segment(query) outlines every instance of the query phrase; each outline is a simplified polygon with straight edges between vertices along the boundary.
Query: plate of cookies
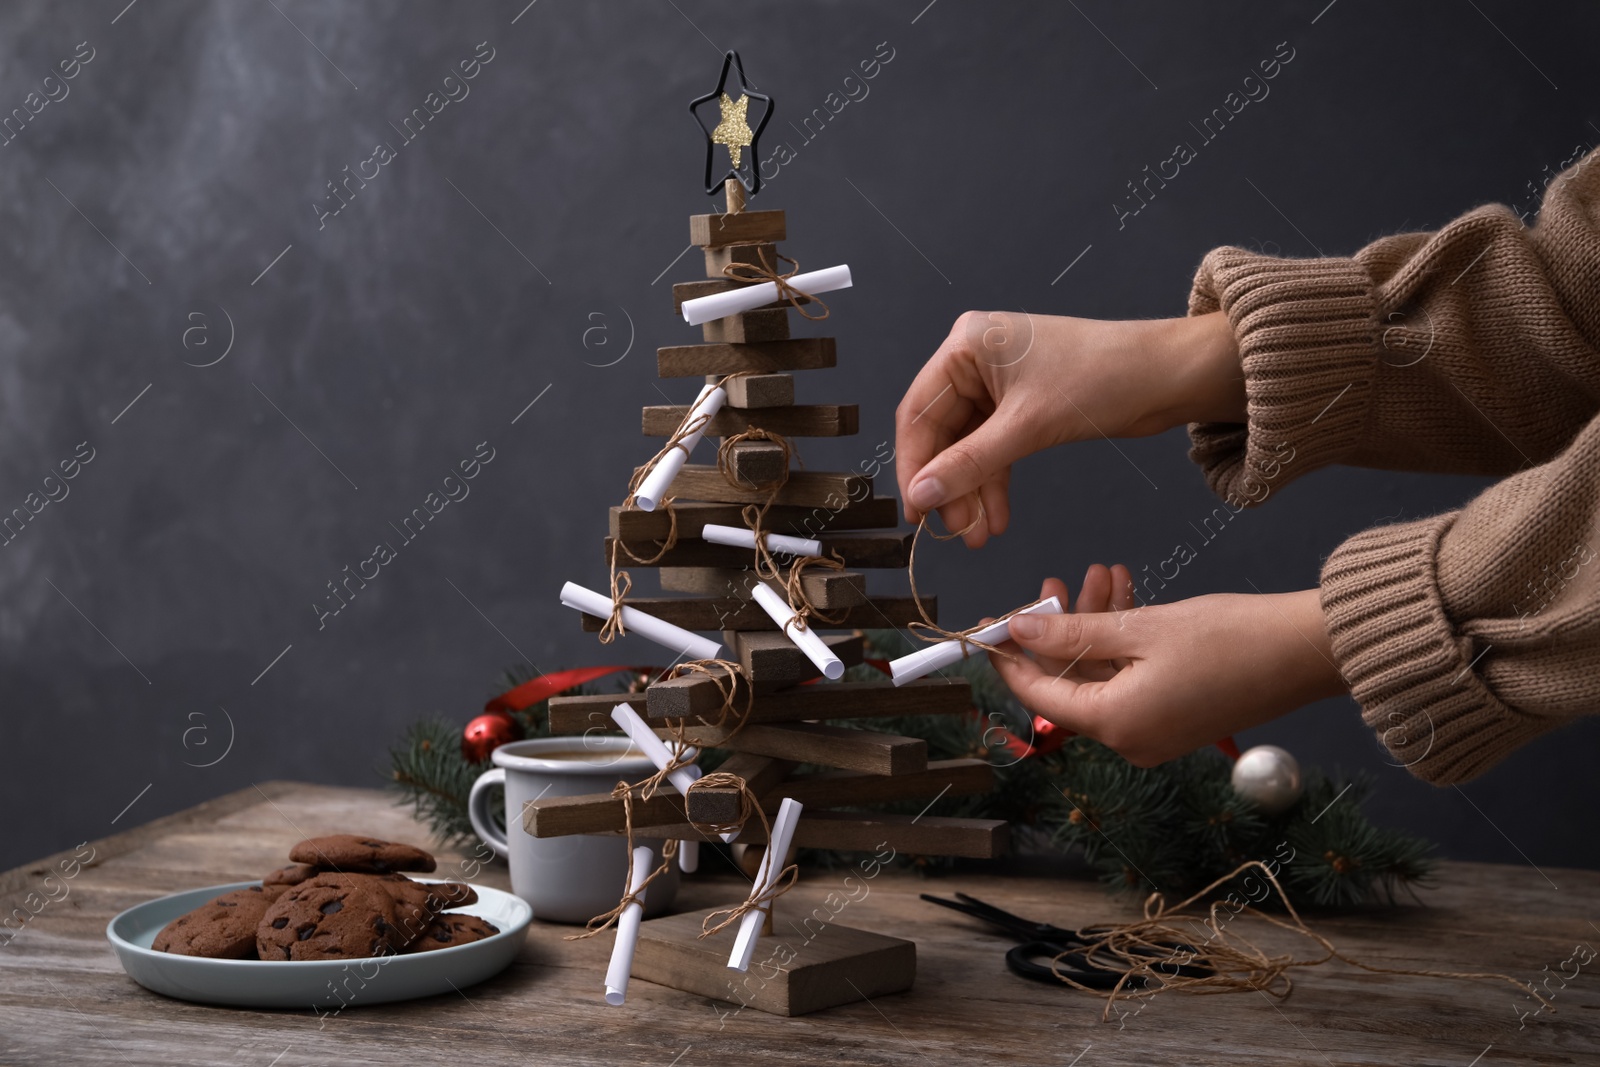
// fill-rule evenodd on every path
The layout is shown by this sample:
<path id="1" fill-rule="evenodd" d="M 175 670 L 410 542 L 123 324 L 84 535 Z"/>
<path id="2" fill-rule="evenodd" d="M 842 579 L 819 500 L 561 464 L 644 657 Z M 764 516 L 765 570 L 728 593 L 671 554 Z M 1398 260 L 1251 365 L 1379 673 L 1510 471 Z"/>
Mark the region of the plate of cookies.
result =
<path id="1" fill-rule="evenodd" d="M 186 1001 L 242 1007 L 328 1011 L 454 992 L 495 975 L 511 963 L 526 938 L 532 908 L 513 894 L 482 886 L 412 876 L 435 871 L 436 860 L 422 849 L 359 835 L 341 834 L 303 840 L 289 852 L 290 864 L 256 881 L 197 888 L 146 902 L 116 915 L 106 933 L 129 977 L 151 991 Z"/>

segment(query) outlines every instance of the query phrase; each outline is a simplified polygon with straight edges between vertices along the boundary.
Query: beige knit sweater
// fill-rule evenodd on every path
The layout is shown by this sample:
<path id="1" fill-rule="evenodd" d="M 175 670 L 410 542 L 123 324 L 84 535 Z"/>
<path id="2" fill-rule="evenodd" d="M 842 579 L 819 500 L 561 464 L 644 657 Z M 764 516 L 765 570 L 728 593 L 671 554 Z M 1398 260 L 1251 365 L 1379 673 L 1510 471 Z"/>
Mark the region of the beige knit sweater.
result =
<path id="1" fill-rule="evenodd" d="M 1285 482 L 1328 464 L 1506 476 L 1458 511 L 1363 531 L 1338 546 L 1322 567 L 1321 600 L 1339 668 L 1370 725 L 1400 762 L 1425 781 L 1446 785 L 1475 777 L 1527 741 L 1579 715 L 1600 711 L 1600 311 L 1600 150 L 1565 170 L 1549 187 L 1531 228 L 1504 206 L 1480 207 L 1432 233 L 1407 233 L 1380 239 L 1348 258 L 1288 260 L 1222 247 L 1205 256 L 1191 293 L 1190 314 L 1224 310 L 1238 337 L 1248 398 L 1248 423 L 1191 425 L 1192 453 L 1213 489 L 1236 504 L 1260 503 Z"/>

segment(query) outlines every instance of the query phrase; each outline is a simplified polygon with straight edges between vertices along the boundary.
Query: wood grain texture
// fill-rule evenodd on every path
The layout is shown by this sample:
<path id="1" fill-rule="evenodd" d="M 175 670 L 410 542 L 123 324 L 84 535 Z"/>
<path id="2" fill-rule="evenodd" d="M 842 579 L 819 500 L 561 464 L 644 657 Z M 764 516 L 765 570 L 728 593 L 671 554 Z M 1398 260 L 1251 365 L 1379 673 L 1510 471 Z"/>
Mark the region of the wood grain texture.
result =
<path id="1" fill-rule="evenodd" d="M 747 722 L 789 722 L 817 719 L 848 719 L 937 714 L 963 714 L 972 710 L 970 687 L 966 679 L 922 678 L 898 687 L 889 681 L 847 682 L 801 686 L 758 695 Z M 703 725 L 719 716 L 722 698 L 711 678 L 689 676 L 651 687 L 646 694 L 644 715 L 649 719 L 709 717 L 698 721 Z M 735 706 L 742 709 L 742 690 L 736 690 Z M 553 698 L 567 700 L 590 698 Z"/>
<path id="2" fill-rule="evenodd" d="M 780 266 L 782 261 L 776 259 L 776 245 L 770 241 L 704 248 L 705 271 L 708 279 L 724 279 L 724 269 L 731 264 L 769 265 Z"/>
<path id="3" fill-rule="evenodd" d="M 830 472 L 793 469 L 784 484 L 775 490 L 748 485 L 732 485 L 714 464 L 685 464 L 673 481 L 669 492 L 676 498 L 715 503 L 763 503 L 772 496 L 779 505 L 826 508 L 842 500 L 869 498 L 872 491 L 872 480 L 864 475 L 846 472 Z M 699 527 L 688 527 L 680 518 L 680 537 L 698 535 Z M 730 525 L 745 526 L 740 521 Z"/>
<path id="4" fill-rule="evenodd" d="M 777 242 L 785 239 L 785 213 L 780 210 L 744 211 L 732 214 L 699 214 L 690 216 L 690 243 L 705 248 L 740 244 Z"/>
<path id="5" fill-rule="evenodd" d="M 427 846 L 425 831 L 384 790 L 264 782 L 91 844 L 97 855 L 67 886 L 68 896 L 0 935 L 0 1063 L 110 1063 L 144 1067 L 212 1067 L 219 1062 L 290 1067 L 327 1063 L 364 1067 L 405 1063 L 471 1063 L 480 1067 L 527 1067 L 531 1053 L 554 1067 L 613 1067 L 621 1045 L 637 1046 L 636 1062 L 663 1064 L 758 1062 L 768 1067 L 925 1067 L 928 1063 L 1068 1064 L 1087 1049 L 1077 1067 L 1118 1064 L 1279 1067 L 1286 1063 L 1394 1065 L 1524 1062 L 1587 1064 L 1600 1044 L 1600 1003 L 1589 968 L 1556 995 L 1556 1009 L 1517 1025 L 1523 996 L 1504 984 L 1374 975 L 1335 965 L 1298 971 L 1293 995 L 1274 1008 L 1257 995 L 1159 997 L 1105 1025 L 1098 997 L 1021 980 L 1004 968 L 1005 941 L 974 921 L 918 901 L 918 893 L 967 893 L 1020 915 L 1069 927 L 1137 918 L 1140 900 L 1109 895 L 1081 869 L 1022 858 L 927 877 L 878 867 L 870 855 L 846 869 L 803 868 L 799 884 L 779 902 L 777 928 L 821 910 L 833 922 L 918 941 L 918 983 L 906 993 L 787 1019 L 637 981 L 625 1009 L 604 1008 L 599 993 L 612 939 L 564 940 L 574 928 L 535 922 L 517 960 L 502 975 L 453 995 L 419 1002 L 353 1006 L 335 1015 L 205 1008 L 152 995 L 126 978 L 105 944 L 104 926 L 117 911 L 166 893 L 260 876 L 305 835 L 349 830 Z M 1308 919 L 1349 955 L 1386 966 L 1453 971 L 1499 971 L 1535 981 L 1556 971 L 1578 942 L 1594 945 L 1593 902 L 1600 898 L 1600 872 L 1446 861 L 1419 904 Z M 711 850 L 678 892 L 676 908 L 700 914 L 741 900 L 749 885 Z M 0 874 L 0 916 L 19 909 L 70 849 Z M 434 848 L 443 874 L 509 890 L 506 868 L 497 862 L 478 868 L 470 850 Z M 1306 945 L 1269 934 L 1261 939 L 1270 952 L 1305 952 Z"/>
<path id="6" fill-rule="evenodd" d="M 807 720 L 857 719 L 936 714 L 968 714 L 972 709 L 970 689 L 966 679 L 923 678 L 896 688 L 891 682 L 847 682 L 801 686 L 762 694 L 751 707 L 747 723 L 797 722 Z M 552 697 L 549 707 L 551 733 L 563 736 L 591 732 L 620 733 L 609 713 L 616 704 L 624 701 L 648 719 L 685 718 L 693 725 L 710 725 L 720 718 L 722 696 L 710 680 L 696 675 L 655 684 L 644 694 L 599 694 Z M 742 686 L 735 691 L 736 708 L 744 708 Z"/>
<path id="7" fill-rule="evenodd" d="M 728 406 L 743 409 L 756 409 L 793 406 L 795 399 L 795 383 L 792 374 L 775 373 L 747 375 L 728 379 L 725 388 Z"/>
<path id="8" fill-rule="evenodd" d="M 852 404 L 818 404 L 746 410 L 723 406 L 705 425 L 704 433 L 715 436 L 729 436 L 757 427 L 790 437 L 837 437 L 855 435 L 859 429 L 859 406 Z M 645 436 L 671 437 L 683 422 L 689 410 L 689 405 L 650 405 L 643 407 L 641 425 Z"/>
<path id="9" fill-rule="evenodd" d="M 727 963 L 734 939 L 734 926 L 710 938 L 700 939 L 703 916 L 691 912 L 642 922 L 632 969 L 632 977 L 716 1000 L 737 1003 L 775 1016 L 792 1017 L 902 992 L 913 987 L 916 969 L 916 947 L 914 942 L 824 921 L 795 935 L 781 929 L 759 941 L 748 973 L 729 970 Z"/>
<path id="10" fill-rule="evenodd" d="M 792 759 L 802 763 L 882 775 L 903 774 L 926 770 L 927 764 L 927 742 L 923 739 L 807 722 L 784 724 L 747 724 L 736 730 L 730 727 L 690 726 L 682 729 L 684 739 L 697 746 L 726 748 L 739 752 Z"/>
<path id="11" fill-rule="evenodd" d="M 680 540 L 658 560 L 649 564 L 637 563 L 629 556 L 647 559 L 660 553 L 660 546 L 648 540 L 629 540 L 624 543 L 623 564 L 630 568 L 661 567 L 711 567 L 738 568 L 751 562 L 752 550 L 702 541 L 685 535 L 686 524 L 680 517 Z M 907 565 L 912 535 L 909 531 L 865 531 L 861 532 L 825 533 L 816 536 L 828 554 L 837 554 L 848 568 L 901 569 Z M 603 543 L 604 563 L 609 566 L 612 538 L 607 537 Z"/>
<path id="12" fill-rule="evenodd" d="M 735 630 L 740 631 L 776 631 L 779 627 L 755 600 L 735 598 L 698 599 L 641 597 L 628 596 L 625 601 L 627 605 L 663 620 L 693 631 Z M 820 632 L 831 630 L 900 627 L 922 619 L 916 603 L 910 596 L 882 596 L 832 613 L 832 621 L 813 620 L 812 627 Z M 599 632 L 606 620 L 584 613 L 581 624 L 586 632 Z M 925 596 L 921 602 L 931 618 L 937 620 L 937 597 Z"/>
<path id="13" fill-rule="evenodd" d="M 759 344 L 737 345 L 724 343 L 660 347 L 657 351 L 658 375 L 664 378 L 710 375 L 724 375 L 745 371 L 768 373 L 831 368 L 837 364 L 835 339 L 805 337 Z"/>
<path id="14" fill-rule="evenodd" d="M 771 688 L 793 685 L 821 677 L 817 667 L 784 633 L 776 632 L 724 631 L 723 642 L 732 652 L 732 658 L 741 664 L 745 677 L 755 689 L 758 695 Z M 828 634 L 821 635 L 821 640 L 846 668 L 860 664 L 864 655 L 864 637 L 858 634 Z"/>
<path id="15" fill-rule="evenodd" d="M 790 339 L 790 322 L 787 304 L 782 307 L 757 309 L 708 321 L 702 324 L 702 339 L 708 343 L 729 343 L 734 344 L 763 343 Z"/>
<path id="16" fill-rule="evenodd" d="M 788 472 L 789 452 L 779 443 L 757 440 L 735 441 L 727 450 L 730 469 L 736 482 L 753 489 L 771 485 L 785 478 Z"/>
<path id="17" fill-rule="evenodd" d="M 839 808 L 945 796 L 959 797 L 987 792 L 993 785 L 993 768 L 984 760 L 930 761 L 925 770 L 892 777 L 852 771 L 828 771 L 788 778 L 762 793 L 752 781 L 751 789 L 761 794 L 761 807 L 770 814 L 776 812 L 783 798 L 791 797 L 808 808 Z M 548 796 L 527 803 L 523 815 L 523 828 L 537 838 L 622 831 L 626 825 L 623 803 L 606 793 L 558 797 Z M 662 826 L 714 820 L 686 815 L 683 796 L 671 791 L 661 791 L 647 800 L 634 800 L 632 807 L 634 827 Z M 694 801 L 699 805 L 702 792 L 709 798 L 715 790 L 695 790 Z M 754 759 L 762 758 L 749 754 L 737 754 Z"/>
<path id="18" fill-rule="evenodd" d="M 758 580 L 751 566 L 737 569 L 709 567 L 689 568 L 658 568 L 657 575 L 663 591 L 685 593 L 729 599 L 748 599 L 752 585 Z M 866 602 L 865 575 L 847 571 L 810 571 L 802 574 L 801 581 L 804 592 L 813 605 L 824 610 L 857 606 Z M 780 573 L 787 576 L 787 569 L 780 567 Z"/>
<path id="19" fill-rule="evenodd" d="M 738 752 L 730 756 L 716 769 L 720 772 L 737 775 L 744 780 L 751 795 L 761 796 L 775 787 L 794 770 L 796 763 L 789 759 L 744 752 Z M 736 788 L 709 784 L 692 790 L 686 801 L 686 808 L 690 821 L 702 825 L 731 825 L 737 822 L 744 805 L 743 792 Z"/>
<path id="20" fill-rule="evenodd" d="M 803 812 L 796 824 L 792 847 L 825 849 L 850 852 L 877 852 L 886 848 L 908 855 L 993 859 L 1006 855 L 1011 843 L 1010 824 L 1002 820 L 815 809 Z M 646 827 L 636 832 L 637 838 L 658 839 L 683 839 L 696 833 L 689 824 Z M 739 843 L 756 845 L 767 841 L 759 820 L 753 820 L 740 832 Z"/>
<path id="21" fill-rule="evenodd" d="M 894 497 L 869 497 L 820 506 L 775 505 L 767 511 L 766 522 L 770 531 L 806 537 L 816 537 L 826 532 L 895 528 L 899 522 L 899 503 Z M 609 511 L 609 534 L 632 541 L 652 541 L 666 539 L 673 520 L 665 508 L 652 512 L 613 506 Z M 741 526 L 743 505 L 686 501 L 673 505 L 681 535 L 690 530 L 699 530 L 705 523 Z"/>

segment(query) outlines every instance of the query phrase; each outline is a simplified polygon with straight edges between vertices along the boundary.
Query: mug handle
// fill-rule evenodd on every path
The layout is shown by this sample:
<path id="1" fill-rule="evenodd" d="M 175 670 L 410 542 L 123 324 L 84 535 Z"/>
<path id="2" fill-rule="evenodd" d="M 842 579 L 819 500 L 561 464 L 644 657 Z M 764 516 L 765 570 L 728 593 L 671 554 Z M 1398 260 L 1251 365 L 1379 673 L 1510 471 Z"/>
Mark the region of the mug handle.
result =
<path id="1" fill-rule="evenodd" d="M 470 792 L 467 806 L 469 818 L 474 830 L 489 848 L 503 859 L 508 858 L 508 846 L 506 838 L 497 828 L 488 809 L 488 788 L 495 785 L 505 786 L 506 769 L 497 767 L 482 773 L 474 783 Z"/>

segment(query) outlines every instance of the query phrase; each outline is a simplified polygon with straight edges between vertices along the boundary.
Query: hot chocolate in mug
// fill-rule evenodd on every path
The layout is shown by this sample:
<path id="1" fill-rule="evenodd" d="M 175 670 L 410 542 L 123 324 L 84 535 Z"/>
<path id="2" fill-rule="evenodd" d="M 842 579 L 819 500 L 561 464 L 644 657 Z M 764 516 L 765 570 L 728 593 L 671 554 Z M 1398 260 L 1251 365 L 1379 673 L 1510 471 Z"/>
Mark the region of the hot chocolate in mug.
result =
<path id="1" fill-rule="evenodd" d="M 468 807 L 473 828 L 489 847 L 508 862 L 513 891 L 530 905 L 537 920 L 579 924 L 612 908 L 623 895 L 628 863 L 626 839 L 618 835 L 580 835 L 535 839 L 522 828 L 523 805 L 535 798 L 609 793 L 619 781 L 638 783 L 656 772 L 654 765 L 625 737 L 591 735 L 533 739 L 500 745 L 490 756 L 495 767 L 480 776 L 471 790 Z M 678 889 L 678 871 L 675 863 L 648 888 L 645 916 L 666 913 Z M 504 784 L 507 832 L 503 835 L 489 814 L 490 786 Z M 663 842 L 648 843 L 658 865 Z"/>

